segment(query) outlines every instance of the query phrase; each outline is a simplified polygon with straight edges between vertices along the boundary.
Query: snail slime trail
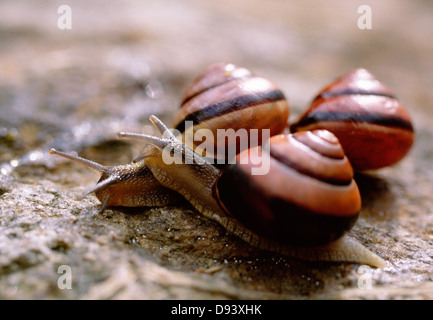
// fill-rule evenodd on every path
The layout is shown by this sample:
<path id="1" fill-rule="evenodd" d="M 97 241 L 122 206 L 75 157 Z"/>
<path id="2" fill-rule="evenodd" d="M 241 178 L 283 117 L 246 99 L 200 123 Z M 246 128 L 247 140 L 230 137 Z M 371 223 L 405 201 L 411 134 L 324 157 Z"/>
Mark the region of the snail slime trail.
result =
<path id="1" fill-rule="evenodd" d="M 246 150 L 248 149 L 255 153 L 250 160 L 252 164 L 251 171 L 253 175 L 264 175 L 268 173 L 270 168 L 270 156 L 269 141 L 271 134 L 270 129 L 255 129 L 247 130 L 243 128 L 235 131 L 234 129 L 217 129 L 217 135 L 216 139 L 212 130 L 204 128 L 193 131 L 193 121 L 186 121 L 184 134 L 182 136 L 179 130 L 175 129 L 165 130 L 162 134 L 162 139 L 167 139 L 173 136 L 179 137 L 184 146 L 192 146 L 192 150 L 186 149 L 182 152 L 178 145 L 170 143 L 163 147 L 162 156 L 163 162 L 168 165 L 173 164 L 191 164 L 195 163 L 203 166 L 205 163 L 221 165 L 230 164 L 236 164 L 237 149 Z M 261 144 L 262 148 L 251 148 L 251 146 L 260 146 Z M 245 164 L 246 160 L 242 158 L 240 163 Z M 213 143 L 217 141 L 216 145 Z"/>

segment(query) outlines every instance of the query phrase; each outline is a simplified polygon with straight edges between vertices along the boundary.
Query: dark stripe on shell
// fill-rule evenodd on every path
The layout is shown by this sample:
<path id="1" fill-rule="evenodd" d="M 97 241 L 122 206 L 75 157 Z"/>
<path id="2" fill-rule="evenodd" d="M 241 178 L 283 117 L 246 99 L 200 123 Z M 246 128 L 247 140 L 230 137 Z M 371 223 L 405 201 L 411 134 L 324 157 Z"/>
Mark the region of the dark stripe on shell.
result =
<path id="1" fill-rule="evenodd" d="M 324 99 L 332 97 L 347 95 L 371 95 L 387 97 L 394 99 L 397 99 L 394 95 L 376 91 L 363 91 L 359 89 L 344 89 L 346 90 L 332 91 L 333 90 L 323 92 L 318 95 L 314 100 L 321 98 L 325 98 Z"/>
<path id="2" fill-rule="evenodd" d="M 408 130 L 413 132 L 413 126 L 410 122 L 402 118 L 388 115 L 384 115 L 376 113 L 365 113 L 337 112 L 314 112 L 310 113 L 304 117 L 297 123 L 292 126 L 292 129 L 296 129 L 298 127 L 308 126 L 317 122 L 328 122 L 332 121 L 343 122 L 362 122 L 380 125 L 390 127 L 396 127 Z"/>
<path id="3" fill-rule="evenodd" d="M 247 107 L 251 107 L 259 104 L 263 104 L 273 102 L 286 99 L 283 93 L 281 90 L 273 90 L 267 92 L 261 93 L 257 93 L 249 95 L 237 97 L 237 98 L 225 101 L 211 105 L 203 109 L 197 111 L 190 114 L 174 128 L 181 132 L 185 132 L 185 121 L 192 121 L 194 125 L 198 124 L 210 119 L 242 109 Z"/>

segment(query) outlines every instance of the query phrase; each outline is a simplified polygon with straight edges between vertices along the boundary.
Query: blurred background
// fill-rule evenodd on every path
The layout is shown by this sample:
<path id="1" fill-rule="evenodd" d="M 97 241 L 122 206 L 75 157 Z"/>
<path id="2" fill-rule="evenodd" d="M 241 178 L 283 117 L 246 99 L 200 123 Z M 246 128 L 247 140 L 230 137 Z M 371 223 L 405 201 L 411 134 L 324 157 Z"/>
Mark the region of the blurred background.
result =
<path id="1" fill-rule="evenodd" d="M 283 88 L 292 106 L 294 116 L 305 108 L 320 88 L 336 77 L 356 67 L 365 67 L 391 87 L 412 112 L 423 111 L 431 98 L 428 90 L 422 90 L 432 84 L 432 20 L 433 4 L 429 1 L 384 1 L 370 6 L 372 13 L 372 29 L 359 29 L 358 22 L 362 14 L 357 9 L 366 3 L 359 1 L 304 1 L 300 3 L 282 1 L 181 1 L 128 1 L 121 2 L 113 1 L 75 1 L 69 4 L 72 11 L 72 29 L 59 29 L 57 23 L 61 16 L 57 11 L 64 1 L 4 1 L 0 2 L 1 22 L 0 40 L 1 106 L 10 116 L 2 114 L 2 121 L 10 125 L 20 117 L 39 117 L 37 113 L 54 113 L 76 117 L 79 111 L 90 105 L 98 117 L 140 117 L 153 112 L 170 112 L 176 109 L 181 95 L 195 76 L 211 63 L 222 61 L 234 63 L 251 69 L 258 74 L 271 78 Z"/>
<path id="2" fill-rule="evenodd" d="M 68 190 L 92 185 L 98 177 L 75 165 L 57 167 L 65 161 L 46 155 L 50 147 L 76 152 L 105 164 L 127 163 L 138 151 L 125 143 L 115 141 L 115 133 L 122 130 L 152 132 L 147 119 L 150 114 L 157 114 L 170 124 L 184 91 L 204 68 L 215 62 L 229 62 L 248 68 L 257 74 L 271 79 L 283 89 L 290 103 L 292 120 L 302 112 L 321 88 L 345 72 L 358 67 L 366 68 L 393 91 L 412 116 L 417 134 L 416 144 L 409 157 L 393 168 L 386 169 L 365 185 L 376 193 L 366 195 L 364 214 L 355 233 L 359 239 L 374 242 L 374 233 L 387 234 L 374 249 L 393 261 L 395 269 L 377 275 L 380 283 L 391 286 L 401 283 L 401 275 L 413 290 L 406 294 L 413 297 L 433 297 L 426 292 L 432 287 L 417 290 L 419 283 L 431 283 L 432 207 L 431 200 L 433 120 L 432 107 L 433 62 L 433 2 L 428 0 L 385 0 L 368 3 L 360 0 L 294 1 L 276 0 L 166 1 L 63 1 L 52 0 L 26 1 L 0 1 L 0 202 L 2 210 L 0 225 L 6 238 L 0 238 L 0 284 L 3 288 L 0 297 L 34 297 L 38 295 L 17 290 L 25 280 L 41 272 L 50 280 L 56 259 L 49 259 L 43 251 L 34 259 L 34 250 L 24 249 L 39 236 L 25 231 L 16 216 L 28 217 L 27 228 L 41 223 L 34 216 L 49 217 L 47 206 L 53 207 L 53 202 L 43 197 L 49 188 Z M 309 272 L 314 281 L 302 284 L 295 280 L 277 289 L 280 294 L 293 293 L 295 297 L 331 292 L 336 288 L 354 288 L 357 279 L 355 269 L 337 269 L 351 280 L 335 280 L 332 272 L 322 273 L 310 265 L 298 265 L 300 275 Z M 83 275 L 81 290 L 66 294 L 40 284 L 33 284 L 41 297 L 83 297 L 94 279 Z M 246 285 L 233 268 L 223 274 L 229 286 L 233 284 L 246 290 L 260 288 L 267 293 L 273 291 L 275 284 Z M 363 5 L 371 7 L 372 29 L 360 29 L 358 8 Z M 71 7 L 71 29 L 61 29 L 57 24 L 62 15 L 58 10 L 62 4 Z M 34 273 L 25 264 L 38 265 L 46 260 L 53 265 L 47 274 L 41 269 Z M 10 236 L 13 228 L 27 236 L 19 241 Z M 341 297 L 357 297 L 367 294 L 351 290 Z M 234 298 L 262 297 L 236 292 Z M 391 250 L 397 241 L 404 244 L 397 253 Z M 108 279 L 111 264 L 104 266 Z M 190 293 L 179 297 L 200 297 Z M 57 233 L 53 237 L 58 240 L 62 235 Z M 295 283 L 302 289 L 292 289 Z M 55 210 L 53 216 L 62 214 Z"/>

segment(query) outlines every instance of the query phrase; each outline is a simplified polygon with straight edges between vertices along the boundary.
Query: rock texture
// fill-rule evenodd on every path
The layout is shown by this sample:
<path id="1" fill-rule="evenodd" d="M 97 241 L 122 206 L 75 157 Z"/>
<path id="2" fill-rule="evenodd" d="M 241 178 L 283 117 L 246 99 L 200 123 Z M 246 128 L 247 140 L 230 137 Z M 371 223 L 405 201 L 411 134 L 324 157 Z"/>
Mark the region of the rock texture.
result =
<path id="1" fill-rule="evenodd" d="M 0 125 L 0 299 L 399 299 L 433 299 L 433 212 L 432 195 L 433 167 L 431 95 L 433 45 L 427 40 L 433 37 L 432 3 L 428 1 L 385 1 L 372 5 L 373 21 L 372 30 L 360 30 L 357 25 L 359 1 L 328 1 L 322 9 L 313 1 L 291 4 L 280 1 L 186 1 L 143 2 L 132 0 L 122 4 L 115 1 L 75 1 L 72 5 L 72 30 L 60 30 L 57 26 L 57 3 L 13 1 L 0 4 Z M 75 164 L 47 154 L 50 147 L 73 152 L 107 165 L 127 163 L 140 151 L 140 145 L 115 140 L 116 131 L 126 130 L 153 133 L 147 117 L 154 113 L 170 123 L 184 90 L 204 67 L 218 61 L 234 62 L 272 79 L 282 87 L 290 101 L 293 119 L 301 113 L 321 87 L 354 67 L 365 67 L 391 88 L 412 115 L 416 132 L 416 143 L 408 157 L 395 166 L 372 173 L 356 175 L 364 199 L 361 217 L 350 234 L 388 262 L 385 269 L 366 269 L 356 264 L 314 263 L 271 254 L 254 249 L 230 235 L 216 223 L 203 217 L 184 202 L 161 208 L 111 208 L 98 215 L 99 202 L 93 195 L 78 199 L 84 190 L 96 182 L 99 176 Z M 60 266 L 67 266 L 71 278 L 66 279 L 67 271 Z"/>

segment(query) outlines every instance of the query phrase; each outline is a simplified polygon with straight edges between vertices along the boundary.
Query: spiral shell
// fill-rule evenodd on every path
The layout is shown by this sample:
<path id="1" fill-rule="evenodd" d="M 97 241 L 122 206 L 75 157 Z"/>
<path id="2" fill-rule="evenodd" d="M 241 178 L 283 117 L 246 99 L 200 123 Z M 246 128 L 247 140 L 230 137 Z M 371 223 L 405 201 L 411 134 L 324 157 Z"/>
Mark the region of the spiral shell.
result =
<path id="1" fill-rule="evenodd" d="M 262 134 L 262 129 L 270 129 L 270 136 L 282 133 L 287 125 L 289 114 L 289 106 L 283 93 L 275 84 L 265 78 L 254 76 L 248 69 L 236 67 L 232 64 L 218 64 L 209 67 L 200 75 L 187 91 L 182 100 L 182 105 L 173 122 L 173 126 L 186 138 L 188 130 L 191 138 L 199 129 L 209 129 L 214 139 L 203 140 L 185 141 L 185 144 L 195 149 L 199 146 L 207 151 L 200 154 L 217 158 L 228 159 L 227 150 L 232 150 L 233 156 L 246 148 L 261 144 Z M 256 141 L 250 138 L 252 129 L 258 129 L 258 135 Z M 193 126 L 188 126 L 189 122 Z"/>
<path id="2" fill-rule="evenodd" d="M 355 170 L 364 170 L 377 169 L 395 164 L 408 153 L 414 141 L 414 131 L 409 114 L 389 89 L 375 78 L 371 73 L 364 69 L 356 69 L 344 75 L 322 90 L 313 101 L 309 108 L 291 127 L 291 132 L 319 129 L 325 129 L 334 133 L 338 138 L 346 154 Z"/>
<path id="3" fill-rule="evenodd" d="M 361 206 L 361 200 L 358 188 L 353 178 L 353 171 L 335 135 L 325 130 L 314 130 L 316 131 L 276 135 L 270 139 L 270 169 L 268 174 L 252 175 L 251 168 L 259 162 L 256 156 L 262 156 L 260 151 L 251 149 L 241 152 L 236 158 L 236 164 L 229 165 L 223 171 L 214 188 L 222 208 L 228 215 L 232 216 L 258 235 L 285 245 L 317 245 L 327 243 L 338 238 L 356 222 Z"/>

